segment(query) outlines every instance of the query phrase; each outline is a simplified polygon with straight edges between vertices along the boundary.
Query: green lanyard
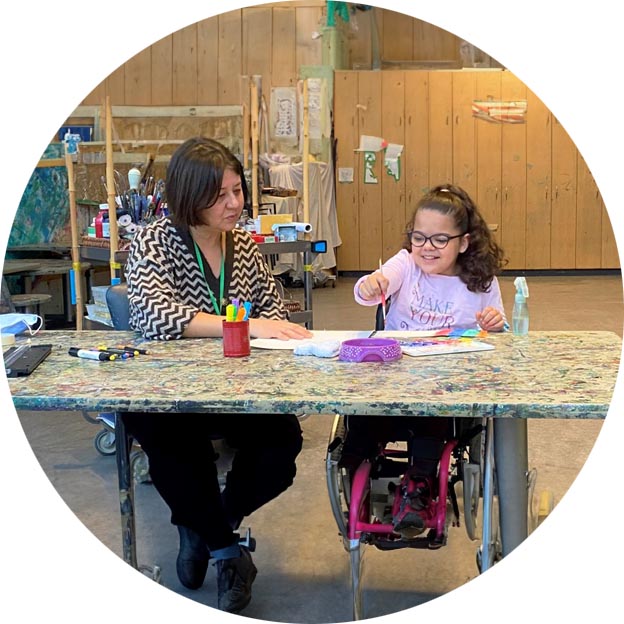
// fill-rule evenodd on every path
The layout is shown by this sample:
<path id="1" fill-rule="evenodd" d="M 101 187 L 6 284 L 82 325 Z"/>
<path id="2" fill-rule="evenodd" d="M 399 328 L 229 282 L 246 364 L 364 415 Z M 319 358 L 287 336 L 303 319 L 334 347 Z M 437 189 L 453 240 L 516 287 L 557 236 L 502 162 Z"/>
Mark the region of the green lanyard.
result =
<path id="1" fill-rule="evenodd" d="M 215 313 L 216 314 L 221 315 L 222 305 L 218 305 L 218 304 L 210 287 L 206 278 L 204 266 L 200 249 L 195 241 L 193 241 L 197 260 L 202 274 L 204 278 Z M 224 284 L 225 262 L 224 254 L 222 253 L 219 283 L 219 301 L 223 302 L 224 296 Z"/>

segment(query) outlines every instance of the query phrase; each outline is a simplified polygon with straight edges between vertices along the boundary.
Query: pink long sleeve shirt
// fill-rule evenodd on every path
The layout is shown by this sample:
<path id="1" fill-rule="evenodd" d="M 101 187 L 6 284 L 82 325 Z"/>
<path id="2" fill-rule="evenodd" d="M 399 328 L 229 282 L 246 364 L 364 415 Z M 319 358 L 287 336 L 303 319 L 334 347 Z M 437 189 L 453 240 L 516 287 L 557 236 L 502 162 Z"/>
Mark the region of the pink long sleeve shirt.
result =
<path id="1" fill-rule="evenodd" d="M 459 328 L 466 329 L 477 328 L 476 313 L 490 305 L 505 314 L 498 280 L 493 279 L 489 292 L 476 293 L 469 291 L 465 283 L 457 276 L 435 275 L 424 273 L 416 264 L 408 250 L 401 250 L 383 265 L 383 275 L 390 281 L 386 297 L 392 298 L 385 325 L 387 330 L 434 330 L 446 328 Z M 365 302 L 359 295 L 359 285 L 367 276 L 362 276 L 354 286 L 354 295 L 357 303 L 368 306 L 379 305 L 380 299 Z"/>

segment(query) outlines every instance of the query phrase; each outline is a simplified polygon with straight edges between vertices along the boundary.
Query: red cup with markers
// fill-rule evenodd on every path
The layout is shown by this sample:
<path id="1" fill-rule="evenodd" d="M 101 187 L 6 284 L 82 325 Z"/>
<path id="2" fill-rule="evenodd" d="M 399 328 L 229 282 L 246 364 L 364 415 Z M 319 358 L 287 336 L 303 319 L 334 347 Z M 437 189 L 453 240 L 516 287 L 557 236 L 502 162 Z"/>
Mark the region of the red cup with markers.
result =
<path id="1" fill-rule="evenodd" d="M 244 357 L 250 355 L 250 333 L 249 320 L 231 321 L 223 320 L 223 353 L 225 357 Z"/>

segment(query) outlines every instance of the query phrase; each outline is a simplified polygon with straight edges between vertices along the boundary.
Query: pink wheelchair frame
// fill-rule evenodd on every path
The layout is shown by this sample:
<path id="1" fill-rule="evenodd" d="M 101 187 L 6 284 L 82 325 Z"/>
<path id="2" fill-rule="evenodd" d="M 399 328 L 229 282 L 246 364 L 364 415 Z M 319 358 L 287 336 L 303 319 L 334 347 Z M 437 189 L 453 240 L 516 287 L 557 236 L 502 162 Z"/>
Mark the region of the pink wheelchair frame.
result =
<path id="1" fill-rule="evenodd" d="M 366 500 L 370 492 L 370 483 L 371 461 L 365 460 L 356 470 L 352 481 L 347 534 L 348 540 L 359 540 L 364 532 L 386 536 L 390 544 L 397 539 L 397 535 L 394 531 L 392 524 L 382 523 L 381 521 L 369 522 L 369 515 Z M 444 445 L 439 465 L 438 490 L 437 498 L 432 499 L 428 508 L 424 511 L 426 528 L 431 530 L 426 538 L 413 538 L 409 546 L 414 547 L 424 539 L 428 548 L 440 547 L 446 540 L 447 495 L 448 491 L 448 479 L 451 456 L 453 450 L 457 444 L 457 440 L 450 440 Z M 397 512 L 401 499 L 401 487 L 397 489 L 394 495 L 393 512 Z"/>

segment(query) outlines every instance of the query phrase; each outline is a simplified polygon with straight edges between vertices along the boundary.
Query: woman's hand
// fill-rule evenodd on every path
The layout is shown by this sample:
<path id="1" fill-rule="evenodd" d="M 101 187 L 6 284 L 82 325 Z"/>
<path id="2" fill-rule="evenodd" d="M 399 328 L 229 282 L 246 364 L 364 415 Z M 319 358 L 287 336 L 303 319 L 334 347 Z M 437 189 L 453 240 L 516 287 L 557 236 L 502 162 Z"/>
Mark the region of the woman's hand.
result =
<path id="1" fill-rule="evenodd" d="M 276 320 L 257 318 L 255 319 L 250 319 L 250 334 L 252 338 L 275 338 L 283 340 L 311 338 L 313 334 L 303 326 L 284 320 Z"/>
<path id="2" fill-rule="evenodd" d="M 361 298 L 367 301 L 379 299 L 381 295 L 386 293 L 389 285 L 389 280 L 379 271 L 375 271 L 375 272 L 367 276 L 363 282 L 358 286 L 358 293 Z"/>
<path id="3" fill-rule="evenodd" d="M 505 319 L 502 312 L 492 307 L 489 306 L 480 312 L 477 312 L 476 317 L 477 322 L 481 328 L 486 331 L 490 331 L 494 332 L 503 330 L 505 323 Z"/>

